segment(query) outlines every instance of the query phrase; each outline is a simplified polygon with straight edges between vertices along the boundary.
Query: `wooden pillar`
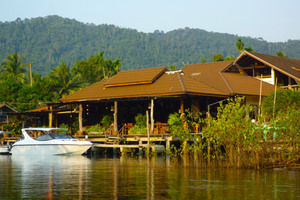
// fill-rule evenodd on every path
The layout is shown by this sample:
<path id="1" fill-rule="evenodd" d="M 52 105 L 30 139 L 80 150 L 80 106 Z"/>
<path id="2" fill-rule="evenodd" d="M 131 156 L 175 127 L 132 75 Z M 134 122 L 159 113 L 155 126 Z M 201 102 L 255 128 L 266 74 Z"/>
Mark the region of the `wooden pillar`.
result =
<path id="1" fill-rule="evenodd" d="M 147 132 L 147 141 L 148 139 L 147 146 L 147 152 L 149 155 L 150 145 L 150 138 L 149 123 L 149 112 L 147 108 L 146 113 L 146 118 Z"/>
<path id="2" fill-rule="evenodd" d="M 54 107 L 50 106 L 49 119 L 49 126 L 51 129 L 53 122 L 53 108 Z"/>
<path id="3" fill-rule="evenodd" d="M 114 134 L 117 134 L 118 132 L 117 115 L 118 109 L 118 102 L 116 101 L 114 101 Z"/>
<path id="4" fill-rule="evenodd" d="M 291 77 L 288 77 L 288 88 L 291 89 L 292 82 Z"/>
<path id="5" fill-rule="evenodd" d="M 79 133 L 82 134 L 83 132 L 83 127 L 82 129 L 83 124 L 82 121 L 83 109 L 83 105 L 81 104 L 79 104 L 79 114 L 78 118 L 79 122 Z"/>
<path id="6" fill-rule="evenodd" d="M 166 151 L 169 152 L 170 150 L 170 140 L 171 140 L 168 136 L 166 139 Z"/>
<path id="7" fill-rule="evenodd" d="M 154 99 L 151 99 L 151 108 L 150 112 L 151 126 L 151 132 L 153 135 L 154 131 Z"/>
<path id="8" fill-rule="evenodd" d="M 182 99 L 180 99 L 180 114 L 183 114 L 184 112 L 184 100 Z"/>

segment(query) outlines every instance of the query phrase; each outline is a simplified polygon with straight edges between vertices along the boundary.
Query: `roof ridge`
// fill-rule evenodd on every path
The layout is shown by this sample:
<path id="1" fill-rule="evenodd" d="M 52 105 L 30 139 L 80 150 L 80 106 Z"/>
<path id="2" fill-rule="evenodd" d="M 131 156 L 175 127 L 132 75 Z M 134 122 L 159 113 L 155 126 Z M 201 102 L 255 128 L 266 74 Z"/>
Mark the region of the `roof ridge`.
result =
<path id="1" fill-rule="evenodd" d="M 213 88 L 225 94 L 226 96 L 227 94 L 226 93 L 218 88 L 215 87 L 211 85 L 201 81 L 189 75 L 184 74 L 186 75 L 185 76 L 196 81 L 208 86 Z"/>
<path id="2" fill-rule="evenodd" d="M 159 67 L 154 67 L 139 69 L 135 69 L 123 71 L 119 71 L 118 73 L 121 73 L 135 71 L 141 71 L 155 69 L 163 68 L 161 69 L 166 68 L 167 70 L 167 67 L 166 66 L 163 66 Z"/>
<path id="3" fill-rule="evenodd" d="M 187 90 L 183 80 L 181 76 L 181 72 L 179 73 L 177 73 L 178 78 L 182 87 L 186 94 Z"/>
<path id="4" fill-rule="evenodd" d="M 230 90 L 230 94 L 234 94 L 234 92 L 231 86 L 228 81 L 223 75 L 221 71 L 218 72 L 218 73 L 224 81 L 229 89 Z"/>
<path id="5" fill-rule="evenodd" d="M 247 51 L 249 53 L 253 55 L 253 53 L 255 54 L 259 54 L 269 56 L 276 58 L 290 60 L 292 60 L 300 62 L 300 60 L 298 59 L 286 57 L 282 57 L 275 55 L 266 54 L 258 52 L 249 52 Z"/>

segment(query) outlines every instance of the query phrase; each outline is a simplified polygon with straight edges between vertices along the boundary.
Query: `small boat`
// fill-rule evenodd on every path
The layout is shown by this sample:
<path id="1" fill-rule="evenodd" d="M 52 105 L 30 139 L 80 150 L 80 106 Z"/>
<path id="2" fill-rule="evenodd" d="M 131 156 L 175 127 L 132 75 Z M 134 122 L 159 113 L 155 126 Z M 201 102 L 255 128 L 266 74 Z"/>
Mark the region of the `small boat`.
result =
<path id="1" fill-rule="evenodd" d="M 20 131 L 22 131 L 22 137 L 13 144 L 11 146 L 9 151 L 13 155 L 60 155 L 69 154 L 80 155 L 86 152 L 93 144 L 89 141 L 81 141 L 66 133 L 68 129 L 54 128 L 24 128 Z"/>

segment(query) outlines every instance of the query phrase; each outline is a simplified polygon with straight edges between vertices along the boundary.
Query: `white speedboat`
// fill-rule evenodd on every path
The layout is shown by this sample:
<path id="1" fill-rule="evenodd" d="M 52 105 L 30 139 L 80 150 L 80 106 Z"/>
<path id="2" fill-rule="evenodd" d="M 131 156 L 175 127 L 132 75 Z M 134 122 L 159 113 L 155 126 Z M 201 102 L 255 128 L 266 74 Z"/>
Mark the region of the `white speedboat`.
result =
<path id="1" fill-rule="evenodd" d="M 53 128 L 22 128 L 22 137 L 13 144 L 10 148 L 10 153 L 14 155 L 14 154 L 19 155 L 56 155 L 71 154 L 80 155 L 86 152 L 93 144 L 89 141 L 81 141 L 77 139 L 66 133 L 67 129 Z"/>

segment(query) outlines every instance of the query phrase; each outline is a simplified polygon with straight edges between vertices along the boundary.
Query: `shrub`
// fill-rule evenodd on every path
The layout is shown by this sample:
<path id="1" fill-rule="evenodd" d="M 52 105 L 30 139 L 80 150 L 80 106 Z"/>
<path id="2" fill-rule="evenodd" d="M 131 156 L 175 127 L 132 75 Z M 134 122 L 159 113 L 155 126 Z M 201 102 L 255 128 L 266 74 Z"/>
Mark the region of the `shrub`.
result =
<path id="1" fill-rule="evenodd" d="M 138 113 L 136 117 L 135 115 L 135 124 L 128 132 L 128 134 L 147 134 L 146 125 L 147 125 L 146 122 L 146 115 L 144 115 L 140 113 L 139 114 Z"/>
<path id="2" fill-rule="evenodd" d="M 100 126 L 102 125 L 99 124 L 95 124 L 97 125 L 92 126 L 85 131 L 89 134 L 91 132 L 98 132 L 102 134 L 104 133 L 104 129 L 106 128 Z"/>
<path id="3" fill-rule="evenodd" d="M 104 128 L 107 129 L 110 127 L 113 122 L 113 116 L 109 115 L 104 115 L 102 119 L 101 120 L 101 124 L 103 124 Z"/>

